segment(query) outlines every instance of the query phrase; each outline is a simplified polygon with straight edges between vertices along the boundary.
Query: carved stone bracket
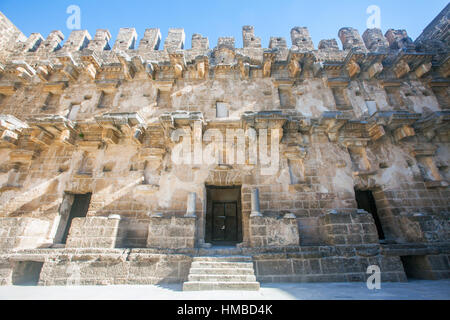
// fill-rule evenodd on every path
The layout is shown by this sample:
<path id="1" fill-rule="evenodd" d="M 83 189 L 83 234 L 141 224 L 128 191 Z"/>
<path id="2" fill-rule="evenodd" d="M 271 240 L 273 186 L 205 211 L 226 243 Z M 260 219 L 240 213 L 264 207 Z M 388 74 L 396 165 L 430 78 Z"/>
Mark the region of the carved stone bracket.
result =
<path id="1" fill-rule="evenodd" d="M 440 112 L 435 112 L 430 115 L 424 119 L 418 121 L 414 124 L 414 128 L 421 131 L 426 138 L 430 141 L 434 138 L 437 133 L 444 134 L 448 133 L 450 129 L 450 111 L 438 111 Z"/>
<path id="2" fill-rule="evenodd" d="M 323 113 L 321 117 L 319 118 L 318 125 L 323 128 L 324 132 L 326 133 L 328 137 L 331 142 L 336 142 L 338 139 L 340 130 L 350 119 L 350 117 L 341 112 L 337 111 L 328 111 Z"/>
<path id="3" fill-rule="evenodd" d="M 0 147 L 16 148 L 18 144 L 20 136 L 25 129 L 29 128 L 28 124 L 18 119 L 11 115 L 0 115 Z"/>
<path id="4" fill-rule="evenodd" d="M 93 81 L 96 79 L 97 75 L 101 70 L 101 66 L 102 64 L 99 57 L 97 55 L 93 50 L 83 50 L 83 52 L 81 56 L 81 61 L 82 59 L 84 66 L 85 64 L 85 71 Z"/>
<path id="5" fill-rule="evenodd" d="M 81 70 L 80 65 L 76 63 L 71 54 L 67 53 L 62 53 L 57 56 L 58 60 L 62 63 L 63 67 L 64 68 L 60 71 L 71 80 L 77 80 L 80 74 Z"/>
<path id="6" fill-rule="evenodd" d="M 100 127 L 102 127 L 102 141 L 108 144 L 117 144 L 122 136 L 131 138 L 134 143 L 141 145 L 143 141 L 143 137 L 146 129 L 147 128 L 144 119 L 137 113 L 108 113 L 101 116 L 95 117 L 95 119 Z"/>
<path id="7" fill-rule="evenodd" d="M 36 75 L 36 70 L 27 63 L 25 61 L 19 60 L 15 60 L 10 63 L 6 65 L 4 69 L 4 73 L 10 77 L 10 78 L 15 79 L 22 83 L 27 84 L 31 81 L 34 75 Z"/>
<path id="8" fill-rule="evenodd" d="M 32 129 L 30 140 L 37 144 L 41 146 L 47 147 L 53 143 L 69 146 L 74 146 L 77 135 L 76 125 L 68 119 L 64 117 L 60 116 L 51 116 L 47 117 L 31 118 L 28 122 Z"/>

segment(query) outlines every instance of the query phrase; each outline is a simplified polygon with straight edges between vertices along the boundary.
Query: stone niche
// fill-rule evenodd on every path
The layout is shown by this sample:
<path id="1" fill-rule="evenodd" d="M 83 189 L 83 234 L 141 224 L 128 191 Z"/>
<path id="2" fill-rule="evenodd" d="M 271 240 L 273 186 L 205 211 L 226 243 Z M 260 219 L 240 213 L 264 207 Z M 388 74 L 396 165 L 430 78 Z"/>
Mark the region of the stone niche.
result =
<path id="1" fill-rule="evenodd" d="M 73 218 L 66 245 L 67 248 L 115 248 L 116 242 L 120 219 L 120 216 L 112 215 L 109 217 L 99 217 Z"/>
<path id="2" fill-rule="evenodd" d="M 256 216 L 250 218 L 250 247 L 272 247 L 295 246 L 299 246 L 299 234 L 297 221 L 294 215 L 290 214 L 286 214 L 283 218 Z"/>
<path id="3" fill-rule="evenodd" d="M 149 224 L 149 229 L 147 243 L 147 247 L 151 248 L 174 249 L 193 248 L 195 247 L 196 231 L 196 217 L 169 217 L 151 216 Z"/>
<path id="4" fill-rule="evenodd" d="M 0 218 L 0 249 L 30 249 L 42 247 L 48 242 L 47 237 L 50 227 L 50 222 L 48 221 L 32 218 L 24 217 L 19 218 Z"/>

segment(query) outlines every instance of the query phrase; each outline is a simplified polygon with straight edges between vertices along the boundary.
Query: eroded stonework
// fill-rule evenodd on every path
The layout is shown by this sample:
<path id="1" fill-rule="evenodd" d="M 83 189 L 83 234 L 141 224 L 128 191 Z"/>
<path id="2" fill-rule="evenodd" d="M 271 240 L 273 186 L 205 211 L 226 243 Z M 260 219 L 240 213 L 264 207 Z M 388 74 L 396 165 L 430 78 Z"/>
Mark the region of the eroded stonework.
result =
<path id="1" fill-rule="evenodd" d="M 197 33 L 192 36 L 192 48 L 186 49 L 184 29 L 170 29 L 162 49 L 160 29 L 147 29 L 140 41 L 134 28 L 121 28 L 114 45 L 108 30 L 98 30 L 93 38 L 84 30 L 73 31 L 63 44 L 64 35 L 56 30 L 44 39 L 39 33 L 25 37 L 1 12 L 0 22 L 0 284 L 12 284 L 27 270 L 36 270 L 39 285 L 186 282 L 194 257 L 216 255 L 252 257 L 257 281 L 365 281 L 368 265 L 379 265 L 384 281 L 405 281 L 407 276 L 431 279 L 449 278 L 449 140 L 450 136 L 449 75 L 449 46 L 448 29 L 449 9 L 448 5 L 415 42 L 402 30 L 366 30 L 362 36 L 354 28 L 342 28 L 338 34 L 344 50 L 339 49 L 336 39 L 322 40 L 316 50 L 306 27 L 293 27 L 291 49 L 284 38 L 272 37 L 266 50 L 251 25 L 242 28 L 244 48 L 236 48 L 234 38 L 219 38 L 217 47 L 209 48 L 209 40 Z M 174 160 L 187 144 L 192 157 L 181 163 Z M 213 162 L 204 161 L 209 152 L 217 156 Z M 231 132 L 239 137 L 224 141 Z M 261 150 L 261 141 L 267 142 L 267 150 Z M 243 151 L 243 161 L 239 162 L 239 151 Z M 268 154 L 269 162 L 261 161 Z"/>

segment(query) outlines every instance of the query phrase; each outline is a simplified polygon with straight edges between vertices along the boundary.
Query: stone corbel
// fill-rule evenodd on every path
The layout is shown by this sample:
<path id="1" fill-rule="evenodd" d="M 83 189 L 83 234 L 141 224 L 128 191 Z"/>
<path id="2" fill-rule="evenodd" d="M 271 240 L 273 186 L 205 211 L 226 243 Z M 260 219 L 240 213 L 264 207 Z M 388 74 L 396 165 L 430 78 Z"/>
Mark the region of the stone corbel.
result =
<path id="1" fill-rule="evenodd" d="M 381 125 L 391 131 L 394 137 L 395 141 L 399 142 L 405 138 L 416 135 L 413 127 L 412 127 L 415 122 L 420 119 L 420 114 L 412 113 L 405 111 L 389 111 L 385 112 L 376 112 L 372 117 L 376 124 Z"/>
<path id="2" fill-rule="evenodd" d="M 137 72 L 143 72 L 151 79 L 153 79 L 154 72 L 154 68 L 152 64 L 146 61 L 145 62 L 141 56 L 134 56 L 132 59 L 132 63 L 134 67 Z"/>
<path id="3" fill-rule="evenodd" d="M 299 75 L 302 70 L 301 66 L 299 62 L 300 61 L 294 60 L 296 59 L 291 59 L 291 60 L 288 65 L 288 68 L 289 74 L 291 78 L 295 78 Z"/>
<path id="4" fill-rule="evenodd" d="M 82 60 L 84 65 L 85 65 L 85 71 L 93 81 L 96 79 L 97 75 L 101 70 L 101 63 L 95 52 L 91 50 L 84 50 L 83 55 L 82 53 L 81 60 Z"/>
<path id="5" fill-rule="evenodd" d="M 375 78 L 382 72 L 384 68 L 382 63 L 385 59 L 387 55 L 388 54 L 382 53 L 369 52 L 361 62 L 360 64 L 362 71 L 367 73 L 369 79 Z"/>
<path id="6" fill-rule="evenodd" d="M 186 63 L 184 53 L 169 53 L 169 57 L 171 65 L 173 69 L 175 78 L 177 79 L 181 79 L 183 77 L 183 73 L 186 69 Z"/>
<path id="7" fill-rule="evenodd" d="M 146 125 L 142 117 L 137 113 L 108 113 L 96 118 L 97 123 L 103 128 L 102 135 L 102 139 L 105 143 L 110 144 L 117 144 L 121 136 L 130 137 L 135 144 L 140 145 L 142 144 L 144 135 L 146 129 Z"/>
<path id="8" fill-rule="evenodd" d="M 205 56 L 201 57 L 197 57 L 195 61 L 195 74 L 197 79 L 205 79 L 205 78 L 209 71 L 209 59 Z"/>
<path id="9" fill-rule="evenodd" d="M 130 80 L 132 80 L 137 72 L 136 68 L 131 58 L 128 54 L 123 51 L 117 51 L 116 53 L 117 57 L 120 62 L 125 79 Z"/>
<path id="10" fill-rule="evenodd" d="M 398 128 L 393 131 L 394 139 L 398 142 L 408 137 L 414 136 L 415 134 L 414 128 L 408 125 L 402 125 L 402 126 Z"/>
<path id="11" fill-rule="evenodd" d="M 432 67 L 432 63 L 431 62 L 427 62 L 422 64 L 414 71 L 417 77 L 417 78 L 421 78 L 430 71 Z"/>
<path id="12" fill-rule="evenodd" d="M 369 67 L 367 71 L 368 73 L 369 79 L 375 78 L 376 77 L 382 72 L 384 68 L 383 69 L 383 64 L 380 62 L 376 62 Z"/>
<path id="13" fill-rule="evenodd" d="M 269 135 L 271 130 L 279 130 L 279 138 L 281 142 L 283 135 L 283 129 L 282 129 L 288 118 L 285 114 L 284 116 L 281 111 L 277 110 L 272 111 L 250 112 L 246 112 L 242 115 L 241 120 L 243 124 L 243 129 L 246 130 L 249 128 L 255 129 L 258 136 L 261 129 L 266 129 Z"/>
<path id="14" fill-rule="evenodd" d="M 47 147 L 50 146 L 54 138 L 52 134 L 45 130 L 40 128 L 35 128 L 31 131 L 30 140 L 33 142 L 38 145 L 43 147 Z"/>
<path id="15" fill-rule="evenodd" d="M 20 82 L 24 83 L 25 84 L 29 83 L 32 79 L 35 74 L 36 76 L 36 70 L 29 65 L 29 64 L 24 61 L 13 61 L 5 67 L 5 72 L 16 76 Z"/>
<path id="16" fill-rule="evenodd" d="M 71 54 L 67 53 L 63 53 L 65 54 L 58 55 L 58 60 L 62 63 L 63 67 L 64 68 L 60 71 L 65 75 L 69 78 L 69 79 L 74 81 L 77 80 L 80 74 L 80 66 L 76 63 Z"/>
<path id="17" fill-rule="evenodd" d="M 1 134 L 0 140 L 1 138 L 1 143 L 0 145 L 5 146 L 10 148 L 14 148 L 17 147 L 19 139 L 19 134 L 16 133 L 16 132 L 9 130 L 4 130 Z"/>
<path id="18" fill-rule="evenodd" d="M 392 68 L 392 70 L 398 79 L 402 78 L 411 71 L 409 64 L 402 59 L 400 59 L 400 60 L 396 62 Z"/>
<path id="19" fill-rule="evenodd" d="M 43 146 L 48 146 L 53 143 L 56 143 L 69 146 L 74 146 L 76 137 L 76 132 L 75 125 L 71 121 L 64 117 L 60 116 L 51 116 L 47 117 L 43 117 L 30 119 L 29 122 L 30 125 L 33 129 L 31 133 L 31 140 L 36 143 Z"/>
<path id="20" fill-rule="evenodd" d="M 444 134 L 450 132 L 450 111 L 440 111 L 432 114 L 426 118 L 422 120 L 417 121 L 414 126 L 416 129 L 421 131 L 428 141 L 431 141 L 435 136 L 437 132 Z"/>
<path id="21" fill-rule="evenodd" d="M 15 148 L 18 144 L 19 139 L 22 131 L 29 128 L 28 124 L 18 119 L 11 115 L 0 115 L 0 130 L 1 134 L 0 141 L 0 145 L 7 146 L 5 147 Z"/>
<path id="22" fill-rule="evenodd" d="M 271 52 L 265 52 L 263 56 L 263 77 L 270 77 L 271 75 L 271 73 L 272 65 L 275 59 L 275 53 Z"/>
<path id="23" fill-rule="evenodd" d="M 361 72 L 361 68 L 360 64 L 361 64 L 363 60 L 365 55 L 360 53 L 356 53 L 352 50 L 353 51 L 350 51 L 346 58 L 344 62 L 344 67 L 348 74 L 350 78 L 352 78 L 357 75 Z"/>
<path id="24" fill-rule="evenodd" d="M 347 123 L 350 118 L 341 112 L 337 111 L 327 111 L 329 112 L 324 112 L 319 120 L 319 125 L 324 126 L 325 130 L 324 130 L 328 137 L 331 142 L 337 142 L 341 128 Z"/>
<path id="25" fill-rule="evenodd" d="M 248 79 L 250 70 L 250 65 L 248 62 L 244 62 L 243 59 L 239 59 L 238 62 L 238 66 L 241 79 Z"/>
<path id="26" fill-rule="evenodd" d="M 426 186 L 427 188 L 446 187 L 448 186 L 448 182 L 443 179 L 437 167 L 433 158 L 436 152 L 437 148 L 436 146 L 429 144 L 418 144 L 412 149 L 411 154 L 416 158 L 421 172 Z"/>
<path id="27" fill-rule="evenodd" d="M 368 134 L 372 141 L 376 141 L 385 136 L 385 131 L 383 126 L 374 122 L 367 124 L 367 128 Z"/>
<path id="28" fill-rule="evenodd" d="M 54 65 L 50 62 L 48 62 L 44 64 L 37 67 L 36 73 L 43 83 L 47 83 L 49 80 L 51 75 L 54 70 Z"/>

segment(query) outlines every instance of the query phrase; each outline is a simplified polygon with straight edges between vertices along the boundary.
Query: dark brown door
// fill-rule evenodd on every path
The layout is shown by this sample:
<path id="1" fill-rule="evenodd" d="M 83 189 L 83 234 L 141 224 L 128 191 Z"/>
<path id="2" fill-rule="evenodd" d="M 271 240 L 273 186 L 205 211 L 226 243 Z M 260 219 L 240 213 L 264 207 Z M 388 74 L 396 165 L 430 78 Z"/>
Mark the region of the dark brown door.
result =
<path id="1" fill-rule="evenodd" d="M 212 240 L 215 242 L 237 242 L 237 202 L 213 202 L 213 221 Z"/>

